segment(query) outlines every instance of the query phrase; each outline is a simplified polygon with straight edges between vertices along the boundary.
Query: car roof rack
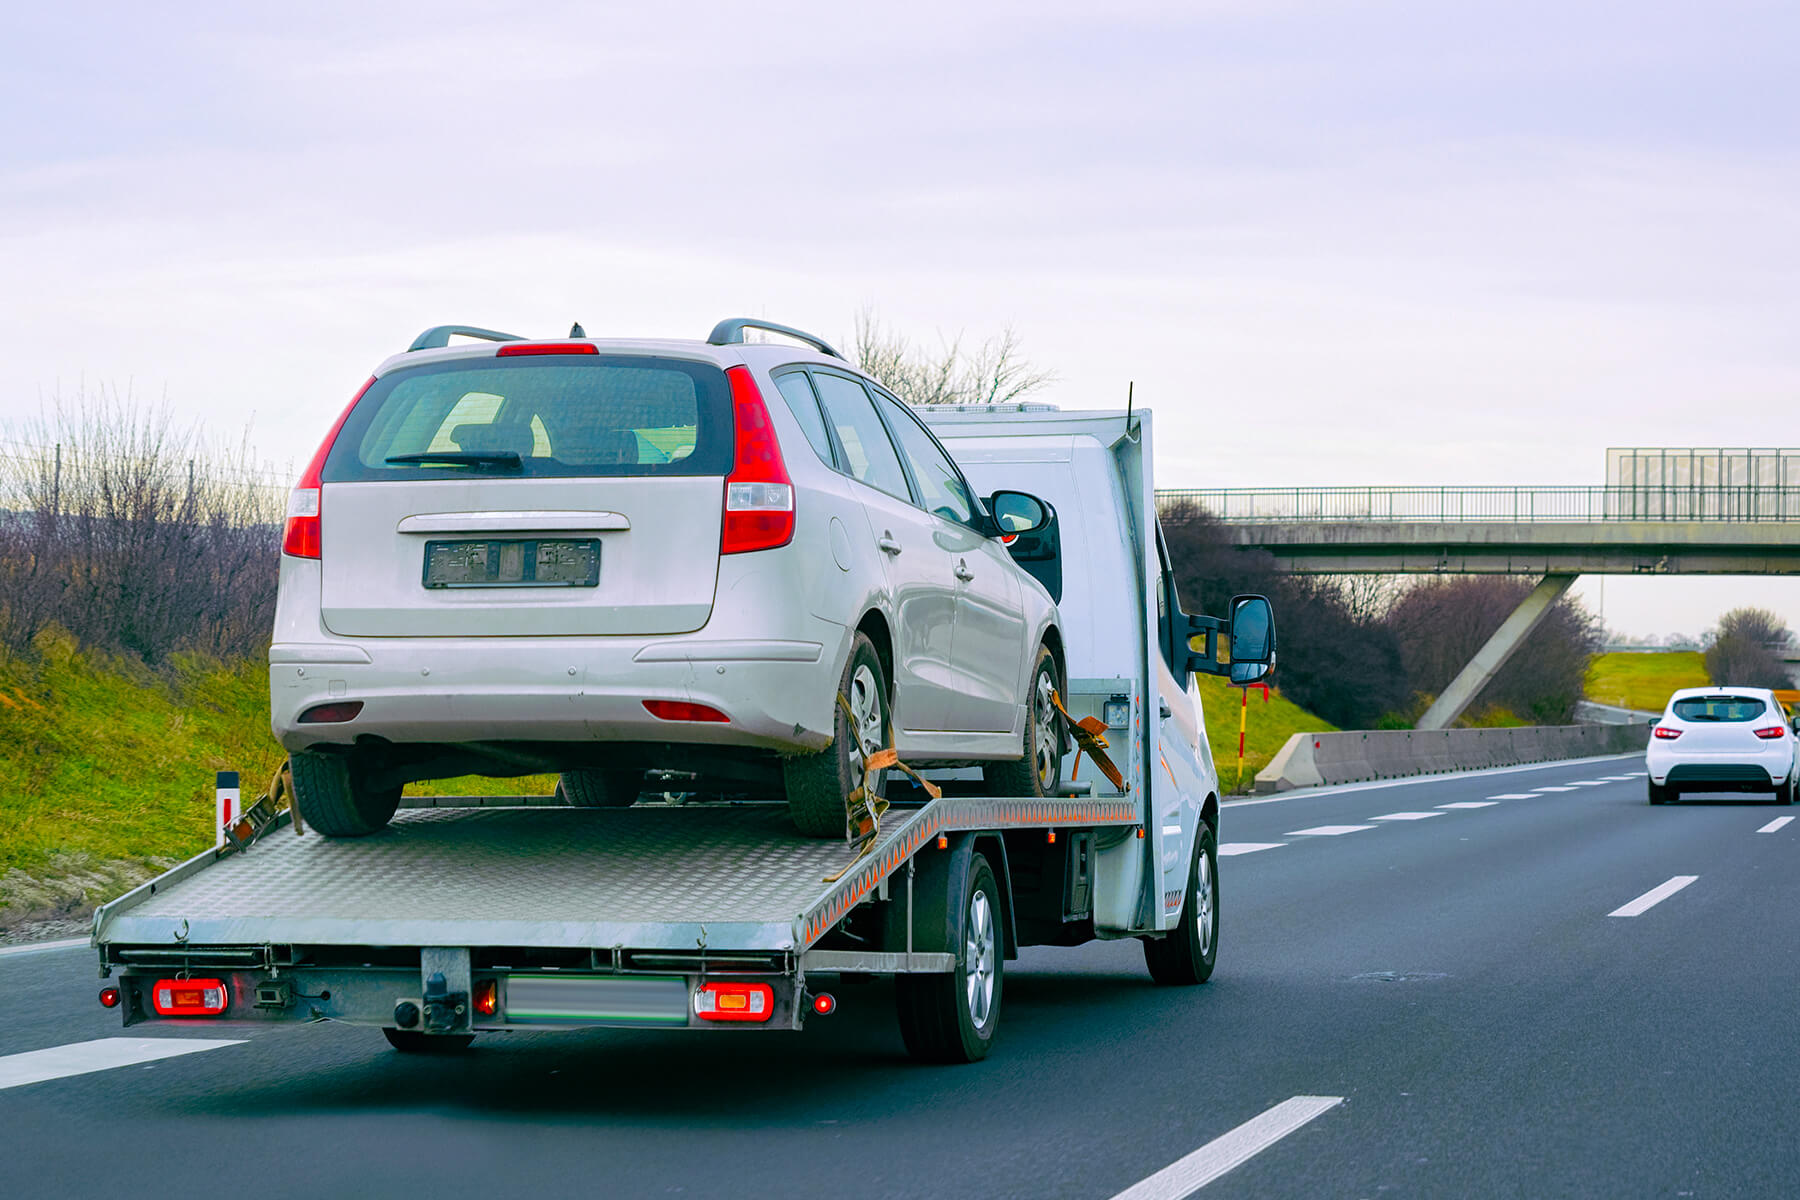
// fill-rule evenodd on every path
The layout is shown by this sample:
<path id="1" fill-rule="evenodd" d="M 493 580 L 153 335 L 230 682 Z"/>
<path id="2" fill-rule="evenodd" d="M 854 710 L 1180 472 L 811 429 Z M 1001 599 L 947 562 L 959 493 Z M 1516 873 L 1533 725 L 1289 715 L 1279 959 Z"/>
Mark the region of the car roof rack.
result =
<path id="1" fill-rule="evenodd" d="M 522 336 L 477 327 L 460 325 L 440 325 L 426 330 L 417 337 L 408 348 L 408 352 L 447 347 L 451 336 L 458 335 L 498 342 L 520 341 L 527 340 Z"/>
<path id="2" fill-rule="evenodd" d="M 744 330 L 755 329 L 782 334 L 799 340 L 815 348 L 825 355 L 844 360 L 844 356 L 832 346 L 819 337 L 789 326 L 752 318 L 731 318 L 720 321 L 713 329 L 707 339 L 708 344 L 717 345 L 741 344 L 745 342 Z"/>

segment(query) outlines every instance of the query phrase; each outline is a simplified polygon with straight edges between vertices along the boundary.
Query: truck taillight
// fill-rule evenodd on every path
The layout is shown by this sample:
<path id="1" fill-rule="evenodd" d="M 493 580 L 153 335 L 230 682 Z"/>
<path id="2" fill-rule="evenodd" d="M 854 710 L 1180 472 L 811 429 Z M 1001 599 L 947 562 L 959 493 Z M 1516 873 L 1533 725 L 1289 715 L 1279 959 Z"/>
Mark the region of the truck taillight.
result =
<path id="1" fill-rule="evenodd" d="M 734 468 L 726 480 L 720 554 L 732 554 L 781 547 L 792 540 L 796 528 L 794 491 L 764 399 L 747 367 L 739 366 L 726 370 L 733 402 L 735 438 Z"/>
<path id="2" fill-rule="evenodd" d="M 372 376 L 356 394 L 337 419 L 290 494 L 283 534 L 282 552 L 293 557 L 317 559 L 321 557 L 322 469 L 339 433 L 350 414 L 375 380 Z"/>
<path id="3" fill-rule="evenodd" d="M 773 991 L 766 983 L 726 982 L 714 981 L 701 984 L 694 992 L 693 1004 L 695 1015 L 703 1020 L 767 1022 L 773 1014 Z"/>
<path id="4" fill-rule="evenodd" d="M 162 1016 L 214 1016 L 222 1014 L 228 1006 L 229 991 L 224 981 L 214 978 L 197 978 L 193 979 L 158 979 L 152 990 L 152 1003 L 155 1011 Z"/>
<path id="5" fill-rule="evenodd" d="M 1759 728 L 1754 731 L 1756 736 L 1761 739 L 1770 740 L 1783 738 L 1787 731 L 1785 726 L 1776 725 L 1771 727 Z"/>
<path id="6" fill-rule="evenodd" d="M 1654 736 L 1659 739 L 1666 740 L 1673 740 L 1681 736 L 1681 731 L 1676 729 L 1659 725 L 1653 731 Z"/>

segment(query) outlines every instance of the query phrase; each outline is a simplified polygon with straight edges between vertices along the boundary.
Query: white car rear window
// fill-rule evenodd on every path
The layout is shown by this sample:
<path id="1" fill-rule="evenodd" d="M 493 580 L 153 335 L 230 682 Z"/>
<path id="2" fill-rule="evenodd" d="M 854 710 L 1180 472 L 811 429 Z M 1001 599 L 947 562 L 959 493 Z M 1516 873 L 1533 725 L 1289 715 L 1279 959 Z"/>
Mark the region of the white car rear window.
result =
<path id="1" fill-rule="evenodd" d="M 1673 701 L 1673 714 L 1685 722 L 1749 722 L 1766 712 L 1766 705 L 1762 700 L 1750 697 L 1722 696 L 1691 697 Z"/>

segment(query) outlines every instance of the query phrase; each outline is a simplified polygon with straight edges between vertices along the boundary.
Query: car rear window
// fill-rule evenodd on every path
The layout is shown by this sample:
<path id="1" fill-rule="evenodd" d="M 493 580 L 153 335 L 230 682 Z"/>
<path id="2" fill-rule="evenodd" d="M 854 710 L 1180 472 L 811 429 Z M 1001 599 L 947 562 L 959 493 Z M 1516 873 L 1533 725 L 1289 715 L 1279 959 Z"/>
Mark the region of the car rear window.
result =
<path id="1" fill-rule="evenodd" d="M 645 356 L 560 356 L 461 359 L 397 371 L 374 382 L 345 423 L 322 472 L 323 482 L 467 478 L 473 473 L 533 477 L 725 475 L 731 466 L 733 433 L 728 384 L 721 369 L 707 364 Z M 418 459 L 436 454 L 467 457 L 463 461 Z"/>
<path id="2" fill-rule="evenodd" d="M 1677 700 L 1673 704 L 1674 715 L 1684 721 L 1705 722 L 1749 722 L 1766 712 L 1766 704 L 1761 699 L 1732 696 L 1711 696 L 1707 697 L 1693 697 Z"/>

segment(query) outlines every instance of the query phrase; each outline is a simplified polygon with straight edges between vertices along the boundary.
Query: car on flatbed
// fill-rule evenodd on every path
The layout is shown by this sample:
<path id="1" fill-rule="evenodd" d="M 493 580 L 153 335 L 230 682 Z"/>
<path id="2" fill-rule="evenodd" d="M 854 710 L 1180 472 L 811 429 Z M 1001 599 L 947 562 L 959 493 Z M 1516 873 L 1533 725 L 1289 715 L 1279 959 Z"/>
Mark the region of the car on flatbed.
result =
<path id="1" fill-rule="evenodd" d="M 292 494 L 284 534 L 270 677 L 273 731 L 289 754 L 300 816 L 327 836 L 369 835 L 389 824 L 407 782 L 455 776 L 559 773 L 566 801 L 584 807 L 628 807 L 646 790 L 782 796 L 803 833 L 844 837 L 849 794 L 882 791 L 889 768 L 864 769 L 871 755 L 891 747 L 908 767 L 978 767 L 991 794 L 1055 796 L 1066 741 L 1052 698 L 1065 688 L 1064 637 L 1053 600 L 1001 541 L 1044 528 L 1050 510 L 1025 491 L 978 496 L 940 443 L 906 406 L 813 335 L 762 321 L 722 321 L 707 340 L 526 339 L 469 327 L 436 327 L 381 365 L 331 430 Z M 793 340 L 747 344 L 747 329 L 769 330 Z"/>
<path id="2" fill-rule="evenodd" d="M 1715 792 L 1772 792 L 1777 805 L 1791 805 L 1800 776 L 1795 725 L 1772 690 L 1761 688 L 1709 687 L 1676 690 L 1661 718 L 1654 722 L 1646 754 L 1648 800 L 1652 805 L 1678 801 L 1683 794 Z"/>

